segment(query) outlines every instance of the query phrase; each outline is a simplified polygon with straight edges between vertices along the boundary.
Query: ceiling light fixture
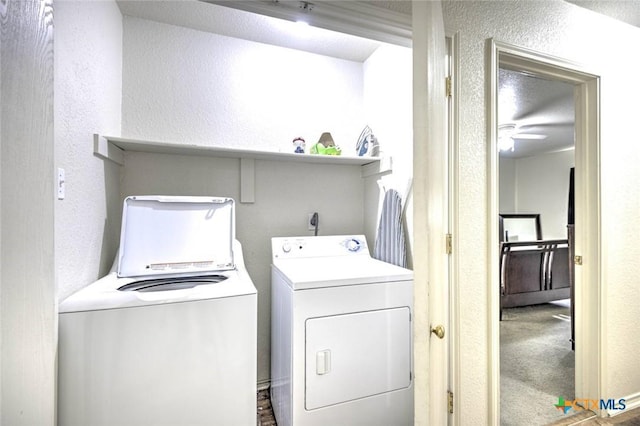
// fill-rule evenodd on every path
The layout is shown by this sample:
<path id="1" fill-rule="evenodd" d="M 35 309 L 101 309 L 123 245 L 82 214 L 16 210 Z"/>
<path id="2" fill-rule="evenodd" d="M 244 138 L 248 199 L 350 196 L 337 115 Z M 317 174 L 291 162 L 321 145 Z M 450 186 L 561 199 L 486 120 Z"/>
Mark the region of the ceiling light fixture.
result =
<path id="1" fill-rule="evenodd" d="M 246 0 L 240 1 L 218 0 L 201 0 L 206 2 L 291 21 L 305 20 L 312 26 L 406 47 L 411 47 L 412 39 L 411 15 L 395 11 L 376 4 L 377 2 L 341 1 L 332 0 L 311 2 L 296 0 Z"/>
<path id="2" fill-rule="evenodd" d="M 507 151 L 513 152 L 515 143 L 514 144 L 513 135 L 515 131 L 515 125 L 511 124 L 505 124 L 503 125 L 499 125 L 498 130 L 498 148 L 500 152 Z"/>
<path id="3" fill-rule="evenodd" d="M 514 141 L 512 137 L 508 136 L 499 136 L 498 141 L 498 147 L 499 151 L 503 152 L 504 151 L 509 151 L 513 152 L 514 150 Z"/>

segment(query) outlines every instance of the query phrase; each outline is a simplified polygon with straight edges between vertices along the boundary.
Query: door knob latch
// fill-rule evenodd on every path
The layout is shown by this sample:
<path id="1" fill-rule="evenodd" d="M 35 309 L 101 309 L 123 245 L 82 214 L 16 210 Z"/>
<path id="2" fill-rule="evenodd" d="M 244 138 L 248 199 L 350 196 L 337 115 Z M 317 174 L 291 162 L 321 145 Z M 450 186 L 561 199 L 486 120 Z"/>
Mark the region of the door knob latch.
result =
<path id="1" fill-rule="evenodd" d="M 443 339 L 445 335 L 445 330 L 443 326 L 441 325 L 437 325 L 436 327 L 432 327 L 431 329 L 431 333 L 435 334 L 439 339 Z"/>

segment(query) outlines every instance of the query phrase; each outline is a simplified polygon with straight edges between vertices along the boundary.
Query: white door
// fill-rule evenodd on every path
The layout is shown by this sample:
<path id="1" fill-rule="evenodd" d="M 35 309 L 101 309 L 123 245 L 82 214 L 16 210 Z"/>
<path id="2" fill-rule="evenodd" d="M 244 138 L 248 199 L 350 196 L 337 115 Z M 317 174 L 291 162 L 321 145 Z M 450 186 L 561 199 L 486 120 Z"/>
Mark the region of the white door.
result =
<path id="1" fill-rule="evenodd" d="M 5 0 L 0 3 L 0 48 L 2 103 L 0 117 L 2 132 L 0 168 L 2 184 L 0 195 L 0 292 L 2 296 L 2 306 L 0 310 L 1 338 L 0 358 L 2 366 L 0 376 L 0 425 L 49 425 L 55 423 L 55 409 L 57 318 L 56 258 L 55 213 L 61 206 L 54 202 L 55 191 L 54 170 L 57 149 L 54 144 L 54 59 L 54 34 L 53 1 L 17 1 Z M 60 158 L 62 164 L 69 164 L 66 158 Z"/>
<path id="2" fill-rule="evenodd" d="M 448 330 L 448 257 L 446 250 L 446 242 L 448 231 L 448 174 L 447 103 L 445 87 L 445 65 L 446 51 L 444 26 L 440 2 L 420 2 L 412 2 L 414 102 L 414 162 L 413 166 L 414 182 L 413 194 L 414 206 L 414 302 L 415 320 L 414 324 L 415 394 L 415 424 L 420 425 L 444 425 L 448 423 L 447 399 L 449 368 L 447 351 L 450 334 Z M 444 334 L 441 339 L 430 330 L 438 326 L 443 326 Z"/>

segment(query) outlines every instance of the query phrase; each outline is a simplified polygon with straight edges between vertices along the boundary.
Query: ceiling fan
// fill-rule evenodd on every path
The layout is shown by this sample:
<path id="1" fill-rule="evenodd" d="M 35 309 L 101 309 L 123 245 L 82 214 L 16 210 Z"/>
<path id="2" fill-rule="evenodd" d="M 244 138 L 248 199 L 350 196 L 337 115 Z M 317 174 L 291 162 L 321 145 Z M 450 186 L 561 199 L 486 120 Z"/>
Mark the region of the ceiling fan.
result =
<path id="1" fill-rule="evenodd" d="M 539 133 L 528 133 L 514 123 L 506 123 L 498 126 L 498 146 L 500 151 L 514 151 L 515 140 L 543 140 L 547 138 L 547 135 Z"/>
<path id="2" fill-rule="evenodd" d="M 519 71 L 500 68 L 499 79 L 498 110 L 498 137 L 500 150 L 504 155 L 516 158 L 544 152 L 563 149 L 573 143 L 575 115 L 574 108 L 574 86 L 566 82 L 549 80 Z"/>

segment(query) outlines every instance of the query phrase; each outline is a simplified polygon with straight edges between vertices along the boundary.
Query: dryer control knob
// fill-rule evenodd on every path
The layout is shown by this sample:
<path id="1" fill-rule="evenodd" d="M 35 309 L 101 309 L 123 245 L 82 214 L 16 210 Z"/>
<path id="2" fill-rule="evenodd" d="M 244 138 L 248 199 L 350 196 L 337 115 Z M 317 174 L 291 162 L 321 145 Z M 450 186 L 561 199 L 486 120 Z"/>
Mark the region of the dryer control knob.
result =
<path id="1" fill-rule="evenodd" d="M 284 253 L 289 253 L 291 250 L 291 246 L 288 242 L 284 242 L 282 246 L 282 249 Z"/>
<path id="2" fill-rule="evenodd" d="M 361 246 L 361 242 L 355 239 L 351 239 L 347 241 L 346 246 L 348 250 L 352 252 L 356 252 L 360 250 Z"/>

